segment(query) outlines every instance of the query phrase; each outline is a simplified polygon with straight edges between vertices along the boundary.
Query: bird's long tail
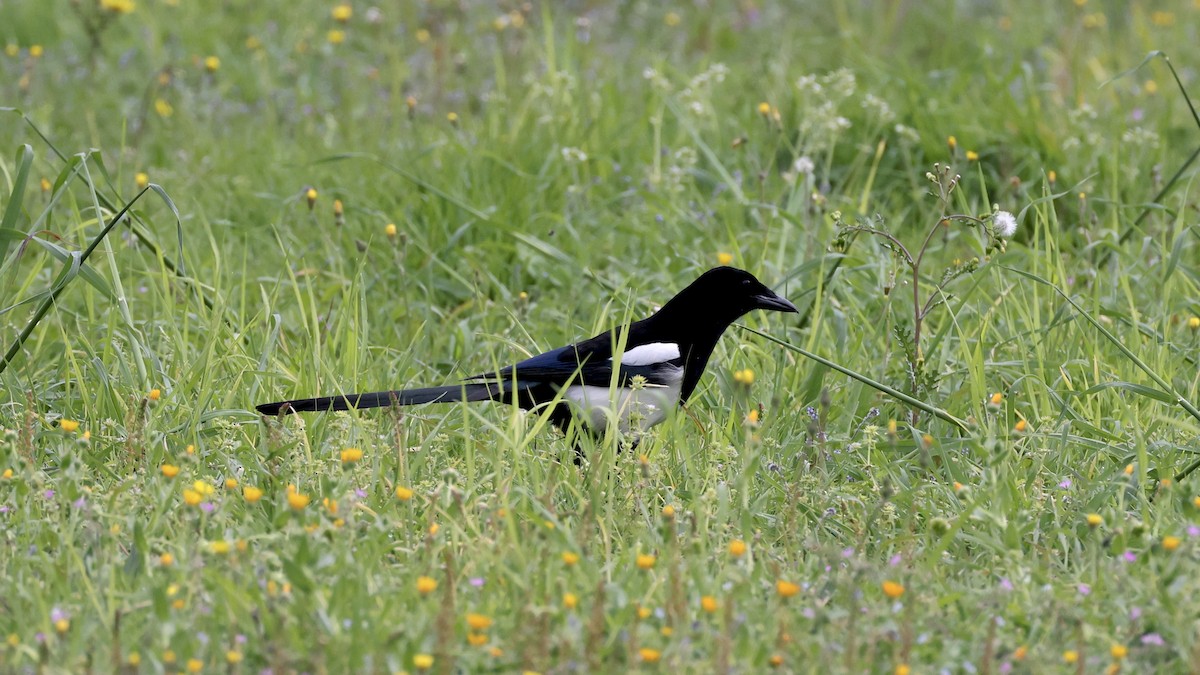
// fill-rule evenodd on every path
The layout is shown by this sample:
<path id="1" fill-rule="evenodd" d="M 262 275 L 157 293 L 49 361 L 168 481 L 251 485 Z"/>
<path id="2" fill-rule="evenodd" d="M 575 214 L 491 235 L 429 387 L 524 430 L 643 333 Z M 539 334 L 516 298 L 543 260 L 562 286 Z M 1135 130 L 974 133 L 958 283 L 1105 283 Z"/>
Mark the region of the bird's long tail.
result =
<path id="1" fill-rule="evenodd" d="M 495 400 L 503 396 L 505 388 L 493 383 L 470 383 L 466 384 L 414 389 L 331 396 L 275 402 L 255 406 L 260 413 L 268 416 L 315 411 L 341 411 L 353 408 L 370 408 L 390 406 L 394 403 L 398 405 L 414 405 L 438 402 L 450 402 L 465 401 L 470 402 Z"/>

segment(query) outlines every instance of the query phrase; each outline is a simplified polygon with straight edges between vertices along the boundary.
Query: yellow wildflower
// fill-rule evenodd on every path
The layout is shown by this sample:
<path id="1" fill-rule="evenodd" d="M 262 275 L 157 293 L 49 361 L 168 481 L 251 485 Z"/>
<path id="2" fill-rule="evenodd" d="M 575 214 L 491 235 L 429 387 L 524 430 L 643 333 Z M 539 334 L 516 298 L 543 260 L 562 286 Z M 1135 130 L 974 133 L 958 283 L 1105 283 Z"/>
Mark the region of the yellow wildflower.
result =
<path id="1" fill-rule="evenodd" d="M 968 150 L 965 154 L 967 161 L 971 162 L 978 161 L 979 157 L 978 153 L 972 150 Z"/>
<path id="2" fill-rule="evenodd" d="M 190 506 L 198 506 L 203 501 L 203 497 L 201 494 L 190 488 L 186 488 L 183 492 L 183 498 L 185 503 Z"/>
<path id="3" fill-rule="evenodd" d="M 893 671 L 894 675 L 911 675 L 911 668 L 906 664 L 898 664 Z"/>
<path id="4" fill-rule="evenodd" d="M 418 576 L 416 583 L 416 588 L 420 594 L 425 595 L 430 593 L 437 589 L 438 583 L 435 579 L 427 576 Z"/>
<path id="5" fill-rule="evenodd" d="M 358 462 L 363 458 L 363 451 L 358 448 L 346 448 L 341 451 L 340 456 L 341 462 L 344 464 L 348 464 Z"/>
<path id="6" fill-rule="evenodd" d="M 637 568 L 644 570 L 648 570 L 653 568 L 656 562 L 656 556 L 649 554 L 638 554 L 636 560 Z"/>
<path id="7" fill-rule="evenodd" d="M 40 58 L 44 53 L 44 48 L 39 44 L 35 44 L 30 46 L 29 53 L 31 57 L 36 58 Z"/>
<path id="8" fill-rule="evenodd" d="M 781 579 L 777 581 L 776 588 L 778 595 L 784 598 L 789 598 L 795 596 L 800 592 L 801 588 L 798 584 Z"/>
<path id="9" fill-rule="evenodd" d="M 77 421 L 63 418 L 65 419 L 60 420 L 60 426 L 62 430 L 68 433 L 73 433 L 78 430 L 80 423 Z"/>
<path id="10" fill-rule="evenodd" d="M 468 643 L 473 646 L 482 646 L 488 642 L 488 636 L 483 633 L 468 632 L 467 639 Z"/>
<path id="11" fill-rule="evenodd" d="M 395 494 L 396 498 L 402 501 L 407 501 L 413 498 L 414 493 L 412 489 L 402 486 L 398 486 L 395 490 Z"/>
<path id="12" fill-rule="evenodd" d="M 236 489 L 238 485 L 238 479 L 230 477 L 225 480 L 224 484 L 226 489 Z"/>
<path id="13" fill-rule="evenodd" d="M 212 494 L 216 489 L 210 484 L 202 480 L 197 480 L 192 485 L 192 489 L 203 496 L 206 497 Z"/>
<path id="14" fill-rule="evenodd" d="M 989 403 L 993 406 L 1000 406 L 1003 401 L 1003 395 L 999 392 L 995 392 L 990 396 Z"/>
<path id="15" fill-rule="evenodd" d="M 569 566 L 572 566 L 578 563 L 580 556 L 573 552 L 568 551 L 562 553 L 561 556 L 563 563 Z M 1200 500 L 1200 496 L 1196 499 Z"/>
<path id="16" fill-rule="evenodd" d="M 715 613 L 719 607 L 717 600 L 712 596 L 706 595 L 701 598 L 700 604 L 703 610 L 708 613 Z"/>
<path id="17" fill-rule="evenodd" d="M 208 72 L 213 73 L 219 69 L 221 64 L 219 57 L 211 55 L 204 59 L 204 67 Z"/>
<path id="18" fill-rule="evenodd" d="M 1027 421 L 1022 419 L 1018 421 L 1014 427 L 1014 430 L 1019 433 L 1022 433 L 1026 431 L 1028 427 Z"/>
<path id="19" fill-rule="evenodd" d="M 350 4 L 345 3 L 334 6 L 331 12 L 331 16 L 336 22 L 345 23 L 349 21 L 353 14 L 353 10 Z"/>
<path id="20" fill-rule="evenodd" d="M 1128 654 L 1128 649 L 1125 645 L 1114 643 L 1110 648 L 1110 654 L 1114 660 L 1123 660 Z"/>
<path id="21" fill-rule="evenodd" d="M 653 614 L 652 610 L 648 607 L 641 606 L 637 608 L 637 615 L 639 619 L 644 620 L 649 618 Z"/>
<path id="22" fill-rule="evenodd" d="M 1188 327 L 1192 330 L 1196 330 L 1200 329 L 1200 317 L 1194 316 L 1189 318 L 1187 323 Z"/>
<path id="23" fill-rule="evenodd" d="M 1178 536 L 1167 535 L 1162 540 L 1162 545 L 1165 550 L 1169 552 L 1174 551 L 1181 545 L 1182 541 Z"/>
<path id="24" fill-rule="evenodd" d="M 668 504 L 663 507 L 662 512 L 663 517 L 670 519 L 674 518 L 675 514 L 675 510 L 672 505 Z"/>
<path id="25" fill-rule="evenodd" d="M 1089 527 L 1095 528 L 1103 525 L 1103 518 L 1099 514 L 1093 513 L 1089 513 L 1086 517 L 1086 521 Z"/>
<path id="26" fill-rule="evenodd" d="M 213 554 L 222 555 L 228 554 L 230 552 L 231 548 L 230 544 L 226 541 L 223 540 L 211 541 L 209 545 L 210 550 Z"/>
<path id="27" fill-rule="evenodd" d="M 427 654 L 420 653 L 413 656 L 413 663 L 414 667 L 421 670 L 425 670 L 431 668 L 434 662 L 434 656 Z"/>
<path id="28" fill-rule="evenodd" d="M 135 3 L 130 0 L 100 0 L 100 6 L 102 10 L 118 14 L 127 14 L 133 12 L 135 8 Z"/>
<path id="29" fill-rule="evenodd" d="M 65 618 L 60 618 L 54 622 L 54 627 L 57 632 L 61 634 L 67 632 L 70 627 L 70 620 Z"/>
<path id="30" fill-rule="evenodd" d="M 469 628 L 476 631 L 483 631 L 488 629 L 493 623 L 492 619 L 483 614 L 473 613 L 468 613 L 465 618 L 465 620 Z"/>
<path id="31" fill-rule="evenodd" d="M 729 554 L 734 557 L 741 557 L 747 552 L 747 546 L 745 542 L 739 539 L 732 540 L 728 547 Z"/>
<path id="32" fill-rule="evenodd" d="M 1066 663 L 1071 664 L 1078 662 L 1079 655 L 1077 651 L 1073 650 L 1065 650 L 1062 657 Z"/>
<path id="33" fill-rule="evenodd" d="M 388 223 L 385 227 L 385 235 L 390 238 L 394 238 L 397 234 L 397 226 L 393 223 Z"/>
<path id="34" fill-rule="evenodd" d="M 174 565 L 174 558 L 172 554 L 168 552 L 169 553 L 164 553 L 159 556 L 159 561 L 162 566 L 167 567 Z"/>
<path id="35" fill-rule="evenodd" d="M 718 264 L 723 266 L 730 265 L 733 260 L 733 255 L 729 253 L 725 252 L 719 252 L 717 255 L 717 260 Z"/>
<path id="36" fill-rule="evenodd" d="M 244 656 L 240 651 L 234 650 L 228 650 L 225 655 L 227 663 L 232 664 L 237 664 L 243 661 Z"/>
<path id="37" fill-rule="evenodd" d="M 160 468 L 162 475 L 167 478 L 174 478 L 179 474 L 180 470 L 179 466 L 167 463 L 169 464 L 163 464 Z"/>
<path id="38" fill-rule="evenodd" d="M 251 486 L 247 486 L 243 488 L 243 496 L 247 502 L 252 503 L 259 501 L 263 495 L 263 491 L 257 487 Z"/>
<path id="39" fill-rule="evenodd" d="M 313 208 L 318 197 L 318 193 L 316 189 L 310 186 L 305 193 L 305 197 L 311 211 L 312 207 Z"/>
<path id="40" fill-rule="evenodd" d="M 203 661 L 197 658 L 192 658 L 187 661 L 186 668 L 189 673 L 198 673 L 202 671 L 203 667 Z"/>
<path id="41" fill-rule="evenodd" d="M 903 584 L 890 580 L 885 580 L 882 584 L 882 589 L 886 596 L 891 599 L 897 599 L 903 595 L 905 591 Z"/>
<path id="42" fill-rule="evenodd" d="M 0 474 L 0 478 L 2 478 L 5 480 L 10 480 L 13 478 L 14 472 L 12 468 L 6 468 L 2 474 Z"/>
<path id="43" fill-rule="evenodd" d="M 659 661 L 661 657 L 661 652 L 655 649 L 644 647 L 639 650 L 639 655 L 642 661 L 649 663 L 655 663 Z"/>
<path id="44" fill-rule="evenodd" d="M 311 497 L 297 492 L 289 492 L 287 496 L 287 500 L 290 508 L 297 511 L 303 510 L 311 501 Z"/>
<path id="45" fill-rule="evenodd" d="M 139 172 L 135 174 L 135 184 L 140 189 L 145 188 L 149 182 L 148 174 L 144 172 Z M 161 395 L 161 391 L 158 389 L 152 389 L 149 393 L 148 398 L 151 400 L 157 401 Z"/>
<path id="46" fill-rule="evenodd" d="M 452 111 L 447 113 L 446 117 L 448 122 L 452 124 L 456 124 L 459 118 L 458 114 Z"/>
<path id="47" fill-rule="evenodd" d="M 331 44 L 336 46 L 345 42 L 345 31 L 338 29 L 334 29 L 327 32 L 327 41 Z"/>
<path id="48" fill-rule="evenodd" d="M 575 609 L 578 604 L 578 599 L 576 595 L 568 592 L 563 595 L 563 602 L 564 606 L 568 609 Z"/>

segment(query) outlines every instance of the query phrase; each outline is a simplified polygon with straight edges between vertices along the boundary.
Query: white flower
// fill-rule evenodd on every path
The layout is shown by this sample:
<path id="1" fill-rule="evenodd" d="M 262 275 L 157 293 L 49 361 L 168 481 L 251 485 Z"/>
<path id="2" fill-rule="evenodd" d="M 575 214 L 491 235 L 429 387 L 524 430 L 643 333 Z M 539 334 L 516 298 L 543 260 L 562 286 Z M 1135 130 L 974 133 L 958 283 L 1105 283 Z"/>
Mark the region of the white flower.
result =
<path id="1" fill-rule="evenodd" d="M 582 163 L 587 161 L 588 155 L 582 149 L 571 147 L 563 147 L 560 152 L 564 160 L 569 163 Z"/>
<path id="2" fill-rule="evenodd" d="M 807 156 L 801 156 L 795 160 L 793 168 L 796 173 L 806 175 L 812 173 L 815 167 L 813 160 Z"/>
<path id="3" fill-rule="evenodd" d="M 1012 213 L 1005 211 L 996 211 L 993 215 L 993 225 L 996 235 L 1005 239 L 1011 238 L 1016 231 L 1018 226 L 1017 221 Z"/>

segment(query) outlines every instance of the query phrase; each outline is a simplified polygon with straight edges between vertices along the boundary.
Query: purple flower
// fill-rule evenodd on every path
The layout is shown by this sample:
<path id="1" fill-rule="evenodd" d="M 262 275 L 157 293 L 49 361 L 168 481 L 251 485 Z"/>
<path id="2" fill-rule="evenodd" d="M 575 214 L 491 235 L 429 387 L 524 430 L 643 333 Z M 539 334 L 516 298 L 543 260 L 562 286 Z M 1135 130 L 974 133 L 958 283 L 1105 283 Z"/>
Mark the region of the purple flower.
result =
<path id="1" fill-rule="evenodd" d="M 11 508 L 7 505 L 2 505 L 4 506 L 0 506 L 0 514 L 5 514 L 9 512 Z"/>
<path id="2" fill-rule="evenodd" d="M 1085 596 L 1089 596 L 1092 590 L 1089 584 L 1082 583 L 1077 584 L 1077 591 L 1080 595 Z"/>
<path id="3" fill-rule="evenodd" d="M 43 492 L 43 496 L 46 500 L 51 499 L 55 496 L 55 491 L 51 489 L 48 489 Z"/>
<path id="4" fill-rule="evenodd" d="M 1148 633 L 1140 637 L 1141 643 L 1145 645 L 1160 646 L 1165 646 L 1165 641 L 1159 633 Z"/>
<path id="5" fill-rule="evenodd" d="M 1190 525 L 1187 529 L 1187 534 L 1191 537 L 1195 537 L 1200 536 L 1200 527 L 1194 525 Z"/>
<path id="6" fill-rule="evenodd" d="M 51 609 L 50 618 L 52 622 L 57 622 L 65 619 L 69 619 L 69 615 L 58 607 L 57 606 Z"/>
<path id="7" fill-rule="evenodd" d="M 81 497 L 73 502 L 73 507 L 77 509 L 82 509 L 86 507 L 86 501 L 84 497 Z"/>
<path id="8" fill-rule="evenodd" d="M 1008 577 L 1002 577 L 999 584 L 1001 589 L 1005 591 L 1010 591 L 1014 590 L 1014 586 Z"/>
<path id="9" fill-rule="evenodd" d="M 1058 487 L 1065 489 L 1069 489 L 1072 485 L 1072 481 L 1068 478 L 1066 478 L 1058 484 Z"/>
<path id="10" fill-rule="evenodd" d="M 238 633 L 235 637 L 235 642 L 240 645 L 247 643 L 247 637 L 243 634 Z"/>
<path id="11" fill-rule="evenodd" d="M 846 547 L 842 552 L 842 557 L 849 558 L 853 556 L 856 550 L 852 547 Z"/>
<path id="12" fill-rule="evenodd" d="M 1129 615 L 1130 620 L 1137 621 L 1142 615 L 1142 611 L 1140 607 L 1135 606 L 1130 610 Z"/>
<path id="13" fill-rule="evenodd" d="M 469 584 L 474 587 L 479 588 L 483 587 L 485 583 L 485 579 L 481 577 L 473 577 L 469 579 Z"/>
<path id="14" fill-rule="evenodd" d="M 215 504 L 206 501 L 201 503 L 200 508 L 206 513 L 211 513 L 216 509 Z"/>
<path id="15" fill-rule="evenodd" d="M 902 561 L 902 556 L 899 554 L 895 554 L 888 560 L 888 565 L 892 567 L 898 566 Z"/>
<path id="16" fill-rule="evenodd" d="M 360 488 L 356 488 L 354 494 L 360 499 L 366 498 L 368 493 L 364 490 Z"/>
<path id="17" fill-rule="evenodd" d="M 1127 550 L 1122 554 L 1122 558 L 1128 563 L 1132 563 L 1136 561 L 1137 557 L 1134 552 L 1130 550 Z"/>
<path id="18" fill-rule="evenodd" d="M 1011 672 L 1013 667 L 1011 662 L 1005 661 L 999 666 L 998 671 L 1002 675 L 1006 675 Z"/>

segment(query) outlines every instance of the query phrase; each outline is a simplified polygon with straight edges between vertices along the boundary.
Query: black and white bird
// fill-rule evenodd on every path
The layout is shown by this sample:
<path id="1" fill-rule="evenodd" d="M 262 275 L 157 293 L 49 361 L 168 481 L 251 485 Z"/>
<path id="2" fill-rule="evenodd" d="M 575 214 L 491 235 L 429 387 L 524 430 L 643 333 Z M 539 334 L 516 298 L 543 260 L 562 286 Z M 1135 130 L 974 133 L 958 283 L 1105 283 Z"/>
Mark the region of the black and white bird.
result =
<path id="1" fill-rule="evenodd" d="M 576 421 L 579 428 L 600 437 L 612 420 L 618 420 L 620 430 L 640 432 L 664 420 L 671 409 L 685 403 L 693 392 L 720 337 L 733 321 L 754 309 L 796 312 L 796 307 L 741 269 L 719 266 L 706 272 L 649 317 L 602 333 L 589 339 L 549 351 L 491 373 L 474 376 L 457 385 L 332 396 L 276 402 L 256 406 L 263 415 L 464 401 L 507 401 L 527 410 L 547 411 L 551 420 L 566 433 Z M 614 354 L 623 341 L 625 351 Z"/>

